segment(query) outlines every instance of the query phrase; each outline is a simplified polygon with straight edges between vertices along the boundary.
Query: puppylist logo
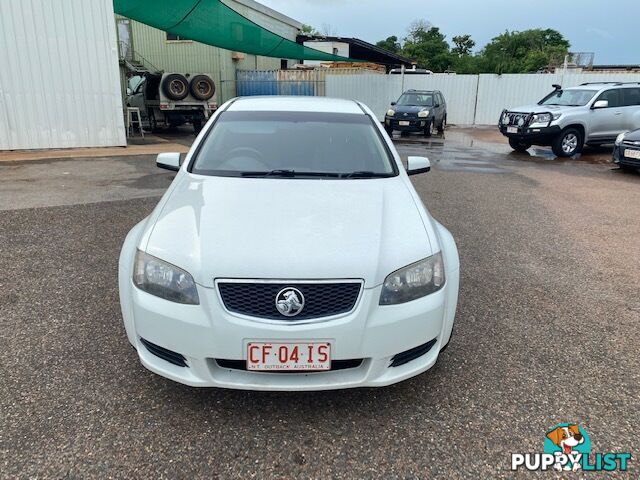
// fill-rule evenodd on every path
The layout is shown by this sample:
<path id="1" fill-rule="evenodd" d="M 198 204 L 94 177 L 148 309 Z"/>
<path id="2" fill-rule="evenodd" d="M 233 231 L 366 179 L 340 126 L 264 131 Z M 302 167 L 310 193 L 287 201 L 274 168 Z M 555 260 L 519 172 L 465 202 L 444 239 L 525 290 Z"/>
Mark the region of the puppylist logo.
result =
<path id="1" fill-rule="evenodd" d="M 546 471 L 552 469 L 559 471 L 571 471 L 576 472 L 580 470 L 587 472 L 615 471 L 626 472 L 631 458 L 631 453 L 591 453 L 591 443 L 587 432 L 577 424 L 563 423 L 546 432 L 543 449 L 544 453 L 512 453 L 511 458 L 511 470 L 516 471 L 522 469 L 532 471 Z"/>

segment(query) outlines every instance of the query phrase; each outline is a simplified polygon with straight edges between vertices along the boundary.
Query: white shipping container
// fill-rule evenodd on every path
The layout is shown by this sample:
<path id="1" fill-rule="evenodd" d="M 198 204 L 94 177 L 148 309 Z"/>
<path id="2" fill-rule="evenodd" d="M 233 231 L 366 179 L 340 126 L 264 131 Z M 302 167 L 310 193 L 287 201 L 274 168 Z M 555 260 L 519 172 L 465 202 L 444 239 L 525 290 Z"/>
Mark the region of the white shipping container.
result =
<path id="1" fill-rule="evenodd" d="M 119 74 L 117 41 L 112 0 L 1 0 L 0 5 L 0 150 L 116 146 L 126 145 Z"/>

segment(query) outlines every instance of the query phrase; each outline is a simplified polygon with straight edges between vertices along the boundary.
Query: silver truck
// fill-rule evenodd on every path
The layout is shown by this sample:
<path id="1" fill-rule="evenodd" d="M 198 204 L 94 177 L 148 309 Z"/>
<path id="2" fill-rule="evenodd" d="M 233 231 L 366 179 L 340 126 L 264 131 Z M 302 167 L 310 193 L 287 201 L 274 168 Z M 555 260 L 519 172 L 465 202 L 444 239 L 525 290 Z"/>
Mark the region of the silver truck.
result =
<path id="1" fill-rule="evenodd" d="M 499 122 L 499 128 L 502 134 L 508 137 L 510 146 L 517 151 L 525 151 L 533 145 L 551 146 L 555 155 L 561 157 L 569 157 L 581 152 L 585 144 L 592 146 L 607 144 L 613 144 L 620 133 L 640 128 L 640 83 L 600 82 L 602 83 L 585 83 L 579 86 L 564 89 L 558 85 L 554 85 L 554 90 L 535 105 L 528 105 L 502 111 Z"/>
<path id="2" fill-rule="evenodd" d="M 203 124 L 218 107 L 214 97 L 215 93 L 215 83 L 209 74 L 185 75 L 174 73 L 146 73 L 131 77 L 128 82 L 126 102 L 127 106 L 140 108 L 142 127 L 153 131 L 160 127 L 175 127 L 188 123 L 192 124 L 196 133 L 200 130 Z"/>

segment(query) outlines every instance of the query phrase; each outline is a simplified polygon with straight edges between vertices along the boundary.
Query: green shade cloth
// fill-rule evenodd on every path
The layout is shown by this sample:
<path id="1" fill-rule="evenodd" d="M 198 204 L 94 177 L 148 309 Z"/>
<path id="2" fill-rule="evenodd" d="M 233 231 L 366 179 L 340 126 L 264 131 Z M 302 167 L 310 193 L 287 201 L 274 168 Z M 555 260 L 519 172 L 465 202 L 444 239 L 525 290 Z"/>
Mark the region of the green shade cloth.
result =
<path id="1" fill-rule="evenodd" d="M 114 0 L 114 8 L 116 13 L 181 37 L 217 47 L 262 56 L 306 60 L 335 61 L 355 61 L 344 57 L 337 56 L 306 47 L 276 34 L 251 21 L 218 0 Z"/>

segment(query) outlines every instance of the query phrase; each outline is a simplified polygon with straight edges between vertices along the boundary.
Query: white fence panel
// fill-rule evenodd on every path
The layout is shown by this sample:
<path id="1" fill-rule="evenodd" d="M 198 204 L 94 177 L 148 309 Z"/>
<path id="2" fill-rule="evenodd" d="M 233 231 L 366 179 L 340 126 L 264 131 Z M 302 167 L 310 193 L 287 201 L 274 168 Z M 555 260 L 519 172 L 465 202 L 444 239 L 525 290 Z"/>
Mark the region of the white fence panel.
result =
<path id="1" fill-rule="evenodd" d="M 436 74 L 427 76 L 419 75 L 405 75 L 405 89 L 428 90 L 440 90 L 443 94 L 447 103 L 447 123 L 454 124 L 466 125 L 473 124 L 474 120 L 476 99 L 478 84 L 478 75 L 465 75 Z"/>
<path id="2" fill-rule="evenodd" d="M 529 104 L 535 104 L 552 91 L 552 84 L 560 84 L 564 87 L 578 86 L 583 83 L 604 81 L 613 82 L 640 82 L 640 74 L 607 74 L 584 73 L 580 74 L 568 74 L 564 76 L 560 74 L 507 74 L 503 75 L 483 74 L 479 76 L 478 94 L 475 124 L 484 125 L 497 125 L 500 114 L 504 108 L 512 108 Z"/>
<path id="3" fill-rule="evenodd" d="M 373 110 L 380 121 L 384 120 L 385 113 L 390 107 L 391 102 L 397 100 L 402 92 L 402 82 L 400 76 L 394 75 L 334 75 L 328 74 L 326 78 L 326 96 L 334 98 L 340 98 L 357 100 L 363 103 Z"/>
<path id="4" fill-rule="evenodd" d="M 390 103 L 397 100 L 404 90 L 410 89 L 423 90 L 440 90 L 444 94 L 448 108 L 448 123 L 473 124 L 476 94 L 479 78 L 475 75 L 449 75 L 445 74 L 425 75 L 406 75 L 403 82 L 401 75 L 380 75 L 334 76 L 328 73 L 326 81 L 326 95 L 330 97 L 353 99 L 363 102 L 373 110 L 380 121 L 384 120 L 385 112 L 390 108 Z"/>
<path id="5" fill-rule="evenodd" d="M 326 95 L 330 97 L 353 99 L 360 101 L 369 106 L 381 122 L 391 102 L 397 100 L 403 91 L 408 89 L 441 90 L 447 100 L 448 124 L 469 125 L 473 124 L 486 125 L 496 125 L 503 109 L 536 103 L 551 91 L 553 84 L 561 84 L 566 87 L 580 85 L 587 82 L 640 82 L 640 74 L 608 74 L 582 73 L 577 74 L 516 74 L 496 75 L 492 74 L 472 75 L 458 75 L 438 74 L 426 76 L 406 75 L 403 83 L 401 75 L 327 75 L 326 84 Z"/>

